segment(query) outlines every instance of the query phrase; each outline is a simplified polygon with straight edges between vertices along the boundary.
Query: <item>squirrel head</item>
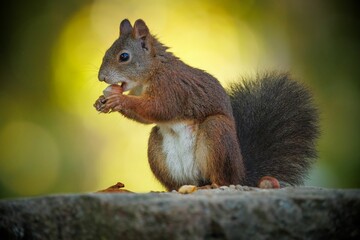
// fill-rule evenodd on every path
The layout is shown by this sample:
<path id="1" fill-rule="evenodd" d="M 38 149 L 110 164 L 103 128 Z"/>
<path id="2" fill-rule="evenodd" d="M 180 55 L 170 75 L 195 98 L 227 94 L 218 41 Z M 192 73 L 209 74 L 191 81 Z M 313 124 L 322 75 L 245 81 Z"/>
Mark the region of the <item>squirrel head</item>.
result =
<path id="1" fill-rule="evenodd" d="M 101 65 L 98 76 L 100 81 L 104 81 L 109 84 L 121 84 L 124 91 L 130 90 L 144 83 L 149 77 L 154 67 L 155 52 L 153 45 L 154 38 L 150 33 L 148 28 L 143 20 L 139 19 L 132 26 L 128 19 L 124 19 L 120 25 L 120 32 L 119 37 L 106 52 Z"/>

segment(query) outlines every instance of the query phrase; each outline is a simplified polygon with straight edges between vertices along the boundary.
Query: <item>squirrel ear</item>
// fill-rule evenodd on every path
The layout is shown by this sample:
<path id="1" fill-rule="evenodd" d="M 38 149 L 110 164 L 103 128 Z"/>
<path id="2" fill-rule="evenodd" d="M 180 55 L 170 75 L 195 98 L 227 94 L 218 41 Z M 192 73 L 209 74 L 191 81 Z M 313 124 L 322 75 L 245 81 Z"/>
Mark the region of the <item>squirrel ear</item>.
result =
<path id="1" fill-rule="evenodd" d="M 131 33 L 133 29 L 132 28 L 131 24 L 128 19 L 125 19 L 121 21 L 120 26 L 120 35 L 122 34 L 126 34 Z"/>
<path id="2" fill-rule="evenodd" d="M 133 32 L 133 37 L 136 39 L 140 39 L 140 38 L 144 39 L 148 36 L 149 32 L 149 30 L 145 23 L 142 19 L 137 19 L 134 25 Z"/>

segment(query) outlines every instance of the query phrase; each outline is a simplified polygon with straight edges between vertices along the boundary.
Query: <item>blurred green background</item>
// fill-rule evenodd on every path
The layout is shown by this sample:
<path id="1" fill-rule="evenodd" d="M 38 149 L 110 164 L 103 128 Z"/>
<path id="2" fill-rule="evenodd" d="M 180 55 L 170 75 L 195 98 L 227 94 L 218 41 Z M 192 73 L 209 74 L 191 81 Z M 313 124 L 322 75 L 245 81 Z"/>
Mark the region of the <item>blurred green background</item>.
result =
<path id="1" fill-rule="evenodd" d="M 357 175 L 360 169 L 359 122 L 360 61 L 359 16 L 355 1 L 244 0 L 206 1 L 179 0 L 175 1 L 160 1 L 132 0 L 124 1 L 96 0 L 61 1 L 49 0 L 31 1 L 8 1 L 1 7 L 0 110 L 0 198 L 40 195 L 44 194 L 94 191 L 105 188 L 119 181 L 124 182 L 127 188 L 139 192 L 162 189 L 150 172 L 146 158 L 147 138 L 151 126 L 143 126 L 114 113 L 107 115 L 98 113 L 91 107 L 106 85 L 97 81 L 97 73 L 104 52 L 117 37 L 119 22 L 126 17 L 133 22 L 138 18 L 144 19 L 152 32 L 178 56 L 190 65 L 206 70 L 220 79 L 224 86 L 243 75 L 251 75 L 264 70 L 288 70 L 311 88 L 321 112 L 322 136 L 318 143 L 319 158 L 310 175 L 307 185 L 335 188 L 360 188 L 360 181 Z"/>

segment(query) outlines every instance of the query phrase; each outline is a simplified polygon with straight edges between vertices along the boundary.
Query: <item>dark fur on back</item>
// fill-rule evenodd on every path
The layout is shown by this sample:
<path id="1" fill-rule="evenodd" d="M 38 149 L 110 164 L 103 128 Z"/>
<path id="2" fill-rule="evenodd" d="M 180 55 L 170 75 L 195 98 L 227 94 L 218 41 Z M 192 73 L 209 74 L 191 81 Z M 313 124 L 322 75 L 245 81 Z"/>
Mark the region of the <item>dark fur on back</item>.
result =
<path id="1" fill-rule="evenodd" d="M 256 185 L 261 177 L 266 176 L 271 176 L 289 184 L 294 185 L 302 184 L 307 173 L 316 156 L 315 142 L 319 134 L 318 125 L 318 112 L 313 102 L 310 92 L 301 84 L 291 79 L 288 74 L 268 73 L 267 74 L 259 75 L 254 80 L 241 83 L 235 83 L 231 85 L 228 92 L 230 97 L 237 128 L 237 132 L 246 169 L 246 184 L 252 186 Z"/>

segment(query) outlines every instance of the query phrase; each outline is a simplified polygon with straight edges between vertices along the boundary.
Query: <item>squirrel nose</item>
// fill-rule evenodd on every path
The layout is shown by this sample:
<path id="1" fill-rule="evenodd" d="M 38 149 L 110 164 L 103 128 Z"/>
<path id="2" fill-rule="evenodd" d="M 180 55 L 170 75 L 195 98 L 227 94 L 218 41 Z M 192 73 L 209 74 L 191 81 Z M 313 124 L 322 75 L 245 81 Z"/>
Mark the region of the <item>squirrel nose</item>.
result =
<path id="1" fill-rule="evenodd" d="M 100 81 L 105 81 L 106 80 L 106 76 L 105 75 L 101 70 L 98 75 L 99 82 Z"/>

